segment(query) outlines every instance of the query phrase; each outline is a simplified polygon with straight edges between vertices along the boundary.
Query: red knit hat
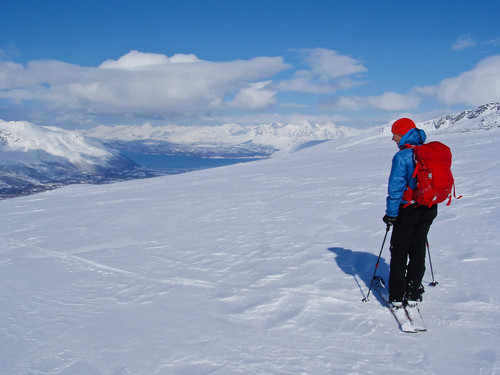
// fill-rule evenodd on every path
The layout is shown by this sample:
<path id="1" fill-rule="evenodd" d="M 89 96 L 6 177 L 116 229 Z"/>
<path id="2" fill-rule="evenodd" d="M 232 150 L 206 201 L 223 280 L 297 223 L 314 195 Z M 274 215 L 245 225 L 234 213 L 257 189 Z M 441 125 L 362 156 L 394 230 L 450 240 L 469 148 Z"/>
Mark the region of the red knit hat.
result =
<path id="1" fill-rule="evenodd" d="M 416 127 L 415 123 L 410 119 L 408 118 L 401 118 L 394 122 L 392 126 L 392 133 L 404 136 L 408 131 Z"/>

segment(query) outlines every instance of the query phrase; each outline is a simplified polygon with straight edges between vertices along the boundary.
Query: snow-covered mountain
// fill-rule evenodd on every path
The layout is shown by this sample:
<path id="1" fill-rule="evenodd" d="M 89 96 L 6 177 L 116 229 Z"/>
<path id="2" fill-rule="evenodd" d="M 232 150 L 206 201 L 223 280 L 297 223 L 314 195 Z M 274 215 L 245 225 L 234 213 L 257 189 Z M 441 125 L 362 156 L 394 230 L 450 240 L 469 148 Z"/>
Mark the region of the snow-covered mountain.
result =
<path id="1" fill-rule="evenodd" d="M 440 129 L 438 130 L 448 129 L 452 127 L 454 131 L 471 131 L 481 129 L 490 129 L 500 126 L 500 105 L 499 101 L 494 103 L 490 103 L 477 107 L 476 109 L 463 111 L 458 113 L 445 116 L 418 124 L 418 126 L 426 130 Z"/>
<path id="2" fill-rule="evenodd" d="M 137 165 L 122 156 L 116 151 L 105 147 L 100 141 L 85 137 L 78 133 L 54 127 L 42 127 L 26 122 L 6 122 L 0 120 L 0 194 L 2 198 L 41 191 L 70 183 L 94 183 L 114 181 L 130 178 L 129 174 L 138 173 L 139 169 Z"/>
<path id="3" fill-rule="evenodd" d="M 383 218 L 391 158 L 397 150 L 389 134 L 374 131 L 367 136 L 343 137 L 292 153 L 279 153 L 272 158 L 220 168 L 99 186 L 74 185 L 32 196 L 0 201 L 0 374 L 36 375 L 221 375 L 252 374 L 287 375 L 368 375 L 492 375 L 500 373 L 500 230 L 500 175 L 497 171 L 500 126 L 468 132 L 454 131 L 452 127 L 430 132 L 428 139 L 441 141 L 452 147 L 455 184 L 463 198 L 441 206 L 428 236 L 437 286 L 432 289 L 429 262 L 424 280 L 426 291 L 420 308 L 430 331 L 411 335 L 400 331 L 393 316 L 374 294 L 367 303 L 361 302 L 369 287 L 385 231 Z M 376 273 L 387 279 L 390 255 L 387 241 Z"/>

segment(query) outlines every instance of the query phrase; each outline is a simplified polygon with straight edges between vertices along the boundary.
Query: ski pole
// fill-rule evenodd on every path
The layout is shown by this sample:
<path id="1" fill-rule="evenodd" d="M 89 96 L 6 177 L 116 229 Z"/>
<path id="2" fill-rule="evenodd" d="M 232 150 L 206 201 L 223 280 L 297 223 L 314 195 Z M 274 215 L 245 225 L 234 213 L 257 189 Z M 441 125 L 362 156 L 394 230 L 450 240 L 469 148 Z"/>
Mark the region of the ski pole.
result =
<path id="1" fill-rule="evenodd" d="M 438 282 L 434 280 L 434 275 L 432 263 L 431 257 L 430 250 L 429 242 L 427 241 L 426 243 L 428 254 L 430 266 L 432 278 L 432 282 L 429 285 L 433 287 L 437 286 L 438 284 Z"/>
<path id="2" fill-rule="evenodd" d="M 362 302 L 366 302 L 369 301 L 369 296 L 372 288 L 376 273 L 378 268 L 382 253 L 383 249 L 387 236 L 388 233 L 390 229 L 390 225 L 387 225 L 385 235 L 382 244 L 377 261 L 375 267 L 374 271 L 369 288 L 368 292 L 366 297 L 362 299 Z"/>

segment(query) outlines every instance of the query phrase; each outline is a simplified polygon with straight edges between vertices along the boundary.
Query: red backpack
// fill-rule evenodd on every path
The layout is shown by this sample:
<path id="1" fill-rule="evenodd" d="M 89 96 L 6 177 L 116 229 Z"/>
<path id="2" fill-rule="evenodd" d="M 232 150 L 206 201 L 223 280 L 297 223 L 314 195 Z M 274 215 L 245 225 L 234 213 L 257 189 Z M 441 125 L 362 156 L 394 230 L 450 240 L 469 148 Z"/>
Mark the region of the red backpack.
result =
<path id="1" fill-rule="evenodd" d="M 402 199 L 412 203 L 429 206 L 448 200 L 447 206 L 451 204 L 452 195 L 459 200 L 461 196 L 457 198 L 455 194 L 454 183 L 454 179 L 451 170 L 452 154 L 449 147 L 438 141 L 434 141 L 426 144 L 418 145 L 405 145 L 405 147 L 414 149 L 415 170 L 413 176 L 417 182 L 417 186 L 414 190 L 408 187 Z"/>

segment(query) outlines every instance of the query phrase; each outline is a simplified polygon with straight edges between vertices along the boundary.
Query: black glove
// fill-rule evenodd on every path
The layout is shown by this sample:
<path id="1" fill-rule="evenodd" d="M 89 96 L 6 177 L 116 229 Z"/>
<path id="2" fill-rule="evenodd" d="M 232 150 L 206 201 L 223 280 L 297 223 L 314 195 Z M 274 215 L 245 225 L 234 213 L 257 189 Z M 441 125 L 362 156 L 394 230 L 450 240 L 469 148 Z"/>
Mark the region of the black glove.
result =
<path id="1" fill-rule="evenodd" d="M 394 225 L 397 219 L 397 217 L 391 217 L 387 215 L 386 214 L 383 218 L 384 223 L 385 223 L 389 226 L 390 226 Z"/>

